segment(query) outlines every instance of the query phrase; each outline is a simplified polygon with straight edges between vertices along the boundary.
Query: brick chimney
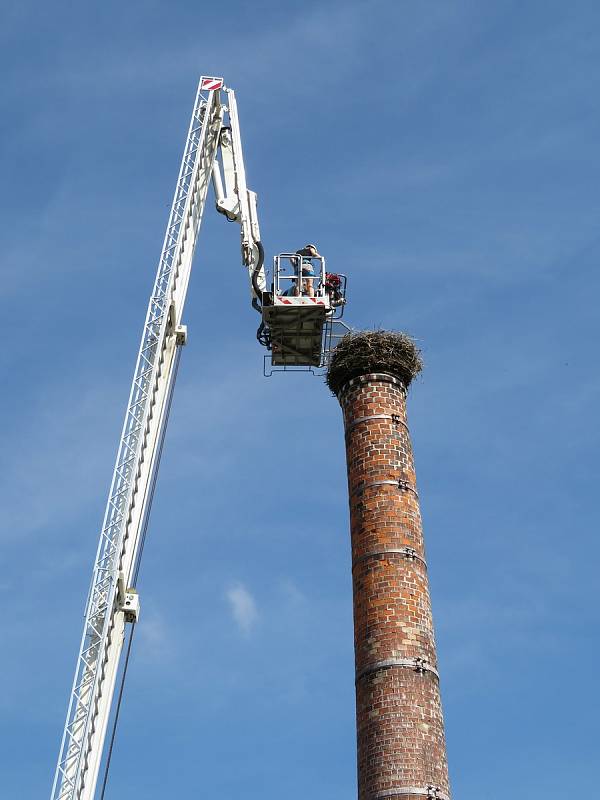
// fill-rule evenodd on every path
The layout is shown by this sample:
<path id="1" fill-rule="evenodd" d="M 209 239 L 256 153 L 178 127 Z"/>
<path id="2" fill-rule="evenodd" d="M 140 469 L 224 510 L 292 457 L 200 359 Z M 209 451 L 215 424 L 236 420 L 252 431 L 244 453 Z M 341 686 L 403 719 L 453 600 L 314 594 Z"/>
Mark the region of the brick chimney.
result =
<path id="1" fill-rule="evenodd" d="M 412 378 L 421 368 L 419 353 L 409 336 L 379 331 L 354 334 L 345 337 L 335 351 L 328 374 L 328 383 L 337 395 L 344 415 L 350 511 L 355 643 L 358 791 L 359 800 L 449 798 L 449 787 L 446 752 L 437 663 L 421 521 L 412 450 L 406 415 L 406 392 Z"/>

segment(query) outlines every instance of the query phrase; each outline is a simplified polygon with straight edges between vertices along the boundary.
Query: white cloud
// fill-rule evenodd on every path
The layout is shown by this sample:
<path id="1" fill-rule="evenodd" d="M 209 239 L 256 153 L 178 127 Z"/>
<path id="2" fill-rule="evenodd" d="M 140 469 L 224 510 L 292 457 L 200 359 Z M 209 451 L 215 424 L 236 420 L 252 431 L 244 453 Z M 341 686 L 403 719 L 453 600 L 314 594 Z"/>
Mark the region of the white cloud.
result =
<path id="1" fill-rule="evenodd" d="M 281 581 L 281 589 L 289 607 L 295 609 L 299 609 L 304 607 L 307 603 L 307 599 L 305 595 L 291 578 L 286 578 Z"/>
<path id="2" fill-rule="evenodd" d="M 242 583 L 237 582 L 227 590 L 226 596 L 230 606 L 232 615 L 239 629 L 243 635 L 249 636 L 258 621 L 258 612 L 254 598 Z"/>
<path id="3" fill-rule="evenodd" d="M 145 661 L 155 662 L 164 660 L 165 657 L 173 654 L 173 643 L 169 633 L 168 627 L 162 616 L 152 610 L 145 618 L 142 614 L 138 628 L 138 634 L 139 656 Z"/>

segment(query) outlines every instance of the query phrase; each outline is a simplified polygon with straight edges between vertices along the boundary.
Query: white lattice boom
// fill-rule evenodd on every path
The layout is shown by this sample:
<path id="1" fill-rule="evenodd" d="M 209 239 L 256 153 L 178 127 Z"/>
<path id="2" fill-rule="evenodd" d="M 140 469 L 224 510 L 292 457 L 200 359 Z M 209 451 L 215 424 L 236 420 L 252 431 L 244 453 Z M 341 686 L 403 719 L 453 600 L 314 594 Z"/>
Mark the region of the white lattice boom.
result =
<path id="1" fill-rule="evenodd" d="M 149 508 L 151 486 L 158 466 L 158 451 L 166 420 L 167 402 L 174 378 L 177 349 L 186 340 L 181 321 L 195 246 L 217 150 L 224 112 L 218 82 L 215 90 L 202 92 L 203 78 L 199 85 L 156 278 L 150 299 L 98 547 L 85 617 L 84 628 L 52 792 L 51 800 L 93 800 L 124 638 L 125 614 L 121 601 L 122 587 L 131 587 L 138 560 L 142 530 Z"/>

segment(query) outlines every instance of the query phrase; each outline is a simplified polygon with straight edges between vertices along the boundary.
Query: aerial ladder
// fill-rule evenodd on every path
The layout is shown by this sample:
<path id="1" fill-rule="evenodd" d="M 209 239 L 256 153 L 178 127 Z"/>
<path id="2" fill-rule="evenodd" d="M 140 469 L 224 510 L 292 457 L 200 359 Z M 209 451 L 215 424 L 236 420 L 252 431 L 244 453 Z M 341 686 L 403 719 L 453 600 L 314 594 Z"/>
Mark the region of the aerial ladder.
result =
<path id="1" fill-rule="evenodd" d="M 242 262 L 248 274 L 252 306 L 261 314 L 256 338 L 268 349 L 271 369 L 311 369 L 324 366 L 335 341 L 349 328 L 339 321 L 345 302 L 345 276 L 326 272 L 325 260 L 311 244 L 302 250 L 276 255 L 268 282 L 258 220 L 256 194 L 247 188 L 235 94 L 219 77 L 201 77 L 198 88 L 158 268 L 147 311 L 85 609 L 83 630 L 50 800 L 94 800 L 105 789 L 107 772 L 105 745 L 110 720 L 116 726 L 114 700 L 116 685 L 123 672 L 122 657 L 129 629 L 126 662 L 141 607 L 136 585 L 181 350 L 188 336 L 182 318 L 193 258 L 210 182 L 213 186 L 217 210 L 240 225 Z M 97 789 L 102 764 L 106 769 L 103 789 Z"/>

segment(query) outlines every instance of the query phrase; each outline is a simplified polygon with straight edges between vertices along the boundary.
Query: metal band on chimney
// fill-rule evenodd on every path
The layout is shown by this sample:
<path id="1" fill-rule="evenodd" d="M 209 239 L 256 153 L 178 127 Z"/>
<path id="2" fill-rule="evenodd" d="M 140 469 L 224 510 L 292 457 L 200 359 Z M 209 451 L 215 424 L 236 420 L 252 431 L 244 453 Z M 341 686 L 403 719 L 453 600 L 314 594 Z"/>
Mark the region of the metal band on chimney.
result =
<path id="1" fill-rule="evenodd" d="M 364 491 L 364 489 L 384 485 L 392 485 L 404 491 L 410 491 L 418 500 L 418 494 L 415 488 L 411 486 L 408 482 L 402 479 L 375 481 L 364 483 L 354 489 L 351 495 Z"/>
<path id="2" fill-rule="evenodd" d="M 337 395 L 341 402 L 346 392 L 358 386 L 367 385 L 374 383 L 389 383 L 394 385 L 406 395 L 407 391 L 405 384 L 398 378 L 388 373 L 371 373 L 353 378 L 346 383 L 337 391 Z"/>
<path id="3" fill-rule="evenodd" d="M 358 557 L 353 560 L 353 566 L 369 558 L 375 558 L 389 554 L 399 554 L 403 555 L 410 560 L 417 560 L 425 566 L 427 566 L 425 559 L 417 553 L 416 549 L 406 546 L 408 547 L 396 548 L 389 548 L 381 550 L 367 552 Z"/>
<path id="4" fill-rule="evenodd" d="M 421 796 L 433 800 L 450 800 L 449 796 L 443 792 L 439 787 L 431 785 L 426 787 L 401 787 L 385 790 L 378 792 L 372 796 L 373 800 L 383 800 L 386 798 L 408 796 Z"/>
<path id="5" fill-rule="evenodd" d="M 346 433 L 348 433 L 355 428 L 354 427 L 363 422 L 371 420 L 389 420 L 394 424 L 400 425 L 405 428 L 407 432 L 409 431 L 408 426 L 401 420 L 399 415 L 395 414 L 377 414 L 375 415 L 365 416 L 357 418 L 349 422 L 346 427 Z"/>
<path id="6" fill-rule="evenodd" d="M 439 673 L 426 659 L 417 657 L 418 658 L 402 659 L 392 658 L 373 663 L 362 669 L 357 675 L 355 680 L 357 682 L 364 677 L 377 671 L 396 667 L 403 668 L 408 668 L 420 673 L 431 672 L 439 679 Z"/>

